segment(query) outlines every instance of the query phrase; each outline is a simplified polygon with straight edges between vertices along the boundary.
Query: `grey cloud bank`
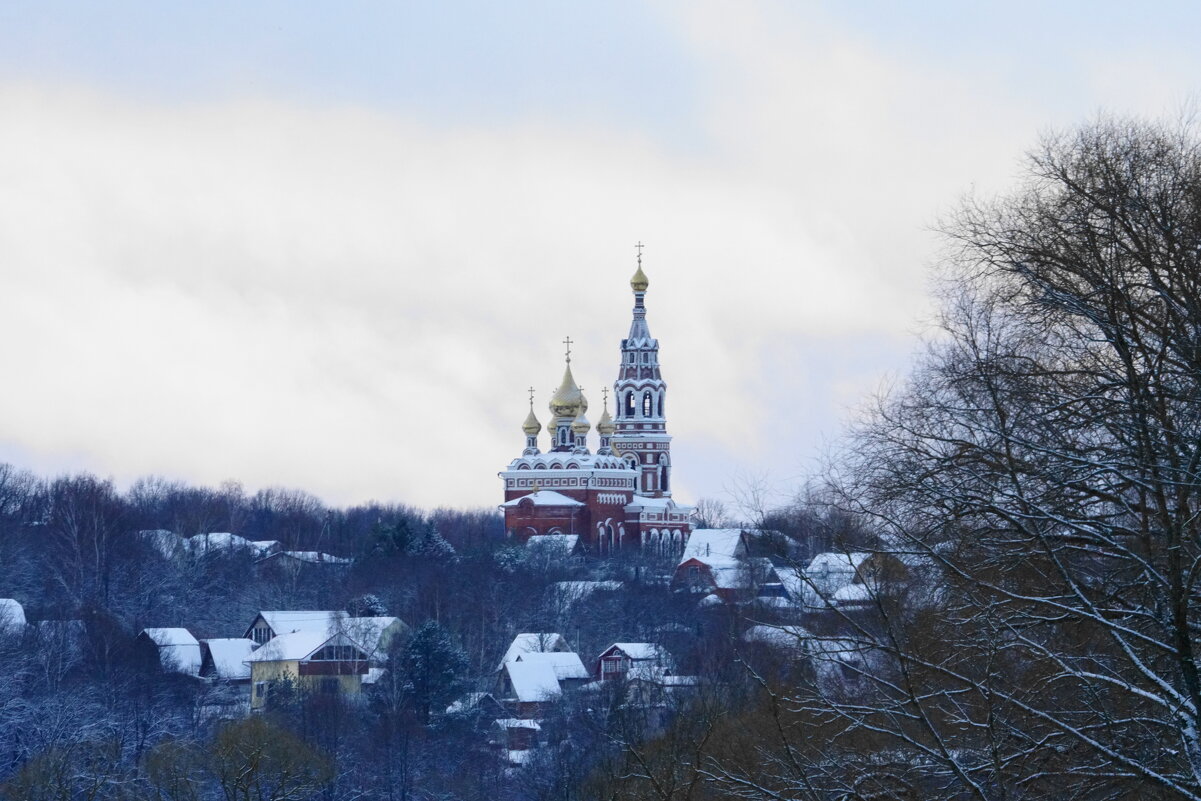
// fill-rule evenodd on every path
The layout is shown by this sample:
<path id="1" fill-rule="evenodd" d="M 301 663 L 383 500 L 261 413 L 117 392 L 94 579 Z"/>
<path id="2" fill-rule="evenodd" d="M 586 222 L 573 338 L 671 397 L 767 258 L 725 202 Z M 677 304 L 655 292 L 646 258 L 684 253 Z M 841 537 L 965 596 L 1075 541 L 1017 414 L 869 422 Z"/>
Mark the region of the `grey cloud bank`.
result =
<path id="1" fill-rule="evenodd" d="M 1104 104 L 1157 113 L 1186 92 L 1181 80 L 1146 67 L 1156 92 L 1102 72 L 1076 108 L 1053 112 L 981 74 L 946 75 L 882 52 L 826 20 L 807 26 L 769 4 L 732 16 L 726 6 L 669 7 L 682 46 L 709 67 L 696 112 L 700 146 L 678 147 L 657 129 L 635 130 L 618 113 L 594 123 L 546 116 L 434 124 L 398 109 L 267 97 L 162 101 L 69 80 L 0 75 L 0 261 L 7 282 L 0 309 L 6 391 L 0 394 L 0 454 L 46 470 L 84 467 L 125 481 L 150 472 L 212 484 L 225 479 L 307 488 L 336 503 L 388 498 L 426 506 L 495 504 L 500 496 L 496 473 L 520 446 L 526 385 L 534 383 L 540 412 L 561 372 L 558 341 L 568 332 L 577 340 L 576 373 L 594 406 L 616 373 L 619 340 L 627 323 L 634 240 L 646 240 L 650 318 L 671 390 L 677 488 L 684 498 L 720 494 L 739 472 L 771 470 L 785 483 L 799 474 L 845 413 L 886 371 L 902 369 L 924 310 L 925 268 L 937 245 L 925 228 L 969 186 L 1000 187 L 1039 128 Z"/>

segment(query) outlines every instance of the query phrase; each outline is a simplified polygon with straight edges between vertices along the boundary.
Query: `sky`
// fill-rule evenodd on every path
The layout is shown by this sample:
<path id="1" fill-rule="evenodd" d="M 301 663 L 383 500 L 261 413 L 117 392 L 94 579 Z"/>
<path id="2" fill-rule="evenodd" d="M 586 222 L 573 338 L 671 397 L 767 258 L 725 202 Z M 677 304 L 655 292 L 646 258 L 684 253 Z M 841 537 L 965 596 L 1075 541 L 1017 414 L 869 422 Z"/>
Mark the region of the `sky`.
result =
<path id="1" fill-rule="evenodd" d="M 876 393 L 903 377 L 934 312 L 929 283 L 941 248 L 934 226 L 963 198 L 1009 192 L 1038 137 L 1108 113 L 1163 117 L 1195 103 L 1201 68 L 1201 7 L 1189 3 L 1047 2 L 551 2 L 71 2 L 7 0 L 0 16 L 0 459 L 49 475 L 84 469 L 126 485 L 147 474 L 196 483 L 303 488 L 336 505 L 389 500 L 427 508 L 495 506 L 503 497 L 497 474 L 521 449 L 529 385 L 540 417 L 562 373 L 564 336 L 574 339 L 572 368 L 598 418 L 601 386 L 613 384 L 630 315 L 636 242 L 643 241 L 649 326 L 662 345 L 677 501 L 737 500 L 746 486 L 763 482 L 780 503 L 797 492 Z"/>

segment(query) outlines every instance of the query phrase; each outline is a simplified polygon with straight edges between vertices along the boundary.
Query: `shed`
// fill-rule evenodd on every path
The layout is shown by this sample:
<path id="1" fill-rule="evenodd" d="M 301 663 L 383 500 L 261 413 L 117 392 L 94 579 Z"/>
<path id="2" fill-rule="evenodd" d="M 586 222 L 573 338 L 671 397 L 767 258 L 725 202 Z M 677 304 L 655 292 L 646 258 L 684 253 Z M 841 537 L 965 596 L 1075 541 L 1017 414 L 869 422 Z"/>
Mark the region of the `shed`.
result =
<path id="1" fill-rule="evenodd" d="M 139 636 L 148 640 L 155 646 L 159 655 L 160 662 L 165 670 L 177 672 L 198 677 L 201 664 L 201 650 L 199 641 L 185 628 L 158 627 L 144 629 Z"/>

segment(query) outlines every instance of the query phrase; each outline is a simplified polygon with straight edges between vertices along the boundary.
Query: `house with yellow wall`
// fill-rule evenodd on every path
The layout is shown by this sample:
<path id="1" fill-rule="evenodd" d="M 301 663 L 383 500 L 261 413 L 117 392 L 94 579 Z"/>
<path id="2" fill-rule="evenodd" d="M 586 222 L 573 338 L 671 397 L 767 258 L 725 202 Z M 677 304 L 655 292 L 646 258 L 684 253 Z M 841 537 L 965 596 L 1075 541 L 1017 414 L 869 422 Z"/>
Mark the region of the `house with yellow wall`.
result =
<path id="1" fill-rule="evenodd" d="M 396 617 L 353 618 L 335 613 L 320 613 L 320 623 L 311 628 L 276 633 L 246 659 L 251 669 L 251 711 L 259 711 L 267 705 L 272 686 L 286 681 L 303 692 L 335 693 L 350 697 L 359 696 L 362 688 L 386 661 L 386 653 L 396 639 L 404 635 L 409 628 Z M 252 627 L 270 617 L 274 613 L 260 613 Z M 317 619 L 318 613 L 304 613 L 308 618 Z"/>

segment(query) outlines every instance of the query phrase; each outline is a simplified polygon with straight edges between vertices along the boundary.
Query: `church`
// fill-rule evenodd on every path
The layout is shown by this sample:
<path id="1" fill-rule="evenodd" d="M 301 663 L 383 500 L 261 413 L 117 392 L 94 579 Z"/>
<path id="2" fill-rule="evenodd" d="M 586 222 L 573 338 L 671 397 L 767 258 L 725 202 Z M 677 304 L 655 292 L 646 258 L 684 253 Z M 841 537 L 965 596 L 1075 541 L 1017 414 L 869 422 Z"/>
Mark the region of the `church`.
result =
<path id="1" fill-rule="evenodd" d="M 605 392 L 604 410 L 596 425 L 597 447 L 594 453 L 588 445 L 592 426 L 587 417 L 588 403 L 572 375 L 569 338 L 563 380 L 550 401 L 546 452 L 538 446 L 543 427 L 534 412 L 532 389 L 529 413 L 523 425 L 525 448 L 501 473 L 506 498 L 502 506 L 508 536 L 524 544 L 532 537 L 547 535 L 574 535 L 587 553 L 609 555 L 624 549 L 640 549 L 665 556 L 681 554 L 691 530 L 691 507 L 679 505 L 672 499 L 670 438 L 666 428 L 666 385 L 660 371 L 658 340 L 651 337 L 646 318 L 645 298 L 649 284 L 639 257 L 637 271 L 630 282 L 635 302 L 629 335 L 621 341 L 621 361 L 613 387 L 616 417 L 611 417 Z"/>

